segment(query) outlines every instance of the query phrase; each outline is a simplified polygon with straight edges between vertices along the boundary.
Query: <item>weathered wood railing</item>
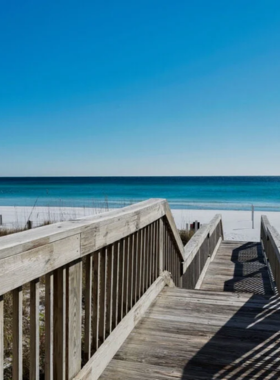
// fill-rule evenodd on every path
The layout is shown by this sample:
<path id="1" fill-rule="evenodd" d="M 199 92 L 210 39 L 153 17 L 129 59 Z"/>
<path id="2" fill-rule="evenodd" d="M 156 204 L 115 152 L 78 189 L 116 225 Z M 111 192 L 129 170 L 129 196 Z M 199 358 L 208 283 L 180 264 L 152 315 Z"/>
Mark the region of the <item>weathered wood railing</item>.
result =
<path id="1" fill-rule="evenodd" d="M 96 216 L 51 225 L 1 238 L 0 245 L 0 379 L 2 379 L 7 360 L 7 347 L 3 347 L 6 329 L 12 328 L 12 365 L 13 379 L 29 378 L 38 380 L 42 372 L 46 380 L 51 380 L 98 378 L 115 351 L 121 344 L 146 309 L 170 279 L 166 271 L 171 272 L 174 283 L 180 286 L 182 264 L 184 260 L 183 247 L 166 200 L 151 200 Z M 12 313 L 4 307 L 9 295 L 12 299 Z M 27 332 L 23 327 L 23 313 L 27 322 Z M 5 371 L 7 379 L 9 376 L 7 367 Z M 29 350 L 28 359 L 24 354 Z M 46 368 L 41 368 L 44 361 Z"/>
<path id="2" fill-rule="evenodd" d="M 187 244 L 184 248 L 184 252 L 185 260 L 183 265 L 182 288 L 191 289 L 200 288 L 203 279 L 209 264 L 214 257 L 223 239 L 223 228 L 221 215 L 216 215 L 210 223 L 201 227 Z"/>
<path id="3" fill-rule="evenodd" d="M 0 239 L 0 380 L 5 374 L 8 379 L 10 368 L 14 380 L 25 378 L 36 379 L 43 375 L 46 380 L 97 379 L 141 317 L 155 299 L 164 286 L 174 284 L 180 287 L 195 288 L 208 261 L 214 253 L 222 236 L 221 217 L 217 216 L 210 224 L 197 232 L 191 242 L 184 248 L 166 200 L 152 199 L 122 209 L 91 217 L 51 225 L 5 237 Z M 13 336 L 9 348 L 5 339 L 5 333 Z M 8 309 L 11 303 L 12 311 Z"/>
<path id="4" fill-rule="evenodd" d="M 278 292 L 280 294 L 280 236 L 278 232 L 270 223 L 266 216 L 261 216 L 261 239 L 266 256 L 269 261 L 270 266 Z"/>

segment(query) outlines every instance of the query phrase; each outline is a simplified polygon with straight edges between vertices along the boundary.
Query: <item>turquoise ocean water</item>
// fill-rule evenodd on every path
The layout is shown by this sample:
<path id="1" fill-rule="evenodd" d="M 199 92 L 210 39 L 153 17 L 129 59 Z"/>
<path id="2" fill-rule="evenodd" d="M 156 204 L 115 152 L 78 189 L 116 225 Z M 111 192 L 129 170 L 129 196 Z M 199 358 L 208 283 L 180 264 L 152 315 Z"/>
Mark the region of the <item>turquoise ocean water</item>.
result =
<path id="1" fill-rule="evenodd" d="M 110 207 L 121 207 L 127 204 L 150 198 L 166 198 L 172 208 L 207 209 L 229 209 L 234 210 L 249 209 L 253 203 L 257 210 L 274 211 L 280 211 L 280 177 L 37 177 L 28 178 L 0 178 L 0 206 L 31 206 L 35 204 L 39 206 L 68 206 L 97 207 L 105 202 Z"/>

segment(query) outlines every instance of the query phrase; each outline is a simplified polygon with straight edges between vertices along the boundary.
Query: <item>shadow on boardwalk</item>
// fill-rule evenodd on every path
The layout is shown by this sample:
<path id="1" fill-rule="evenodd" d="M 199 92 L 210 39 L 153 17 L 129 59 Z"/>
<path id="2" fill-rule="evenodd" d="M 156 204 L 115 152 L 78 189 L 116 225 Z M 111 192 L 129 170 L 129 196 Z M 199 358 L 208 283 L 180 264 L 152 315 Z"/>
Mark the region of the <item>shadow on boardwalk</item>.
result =
<path id="1" fill-rule="evenodd" d="M 184 369 L 182 379 L 198 378 L 212 379 L 280 379 L 280 314 L 279 310 L 280 302 L 279 297 L 273 296 L 265 301 L 263 297 L 253 295 L 247 303 L 242 307 L 236 313 L 188 363 Z"/>
<path id="2" fill-rule="evenodd" d="M 260 245 L 253 243 L 248 243 L 233 251 L 232 260 L 235 264 L 235 270 L 233 279 L 225 282 L 224 290 L 234 292 L 248 292 L 255 293 L 228 321 L 198 352 L 186 365 L 181 379 L 280 379 L 280 373 L 280 300 L 278 296 L 272 295 L 273 291 L 269 280 L 267 268 L 264 262 Z M 264 297 L 258 294 L 267 294 Z"/>
<path id="3" fill-rule="evenodd" d="M 233 250 L 231 260 L 234 264 L 234 274 L 232 279 L 225 282 L 224 285 L 224 291 L 247 293 L 266 295 L 273 295 L 274 293 L 271 284 L 268 269 L 265 263 L 261 245 L 260 243 L 247 243 Z"/>

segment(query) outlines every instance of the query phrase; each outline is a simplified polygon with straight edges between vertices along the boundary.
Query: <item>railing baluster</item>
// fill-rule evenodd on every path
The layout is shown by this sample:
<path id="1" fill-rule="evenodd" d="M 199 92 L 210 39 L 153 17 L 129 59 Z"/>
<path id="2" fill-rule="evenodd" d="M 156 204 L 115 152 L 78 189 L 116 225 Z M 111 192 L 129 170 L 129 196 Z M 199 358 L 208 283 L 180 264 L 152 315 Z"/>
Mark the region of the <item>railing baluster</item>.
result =
<path id="1" fill-rule="evenodd" d="M 140 231 L 137 231 L 135 234 L 134 247 L 134 269 L 133 267 L 134 275 L 134 288 L 133 299 L 134 305 L 137 301 L 138 294 L 139 280 L 139 241 Z"/>
<path id="2" fill-rule="evenodd" d="M 13 380 L 21 380 L 23 375 L 22 366 L 22 303 L 23 299 L 22 290 L 22 286 L 13 290 Z"/>
<path id="3" fill-rule="evenodd" d="M 169 270 L 169 265 L 168 261 L 169 257 L 168 252 L 168 241 L 167 228 L 165 224 L 165 268 L 168 272 Z"/>
<path id="4" fill-rule="evenodd" d="M 66 376 L 66 268 L 62 267 L 54 271 L 54 290 L 55 288 L 54 297 L 54 346 L 53 344 L 54 352 L 53 351 L 54 358 L 54 379 L 58 379 L 65 380 Z"/>
<path id="5" fill-rule="evenodd" d="M 114 250 L 112 245 L 111 245 L 107 252 L 108 265 L 107 274 L 108 272 L 107 279 L 107 298 L 106 325 L 106 336 L 110 334 L 112 330 L 112 314 L 113 294 L 113 286 L 114 266 Z"/>
<path id="6" fill-rule="evenodd" d="M 152 268 L 152 257 L 153 253 L 152 248 L 152 224 L 150 224 L 149 226 L 148 243 L 148 263 L 149 267 L 148 274 L 147 288 L 149 288 L 151 284 Z"/>
<path id="7" fill-rule="evenodd" d="M 149 281 L 149 285 L 150 287 L 153 281 L 153 270 L 154 252 L 154 224 L 153 222 L 150 226 L 150 260 L 150 268 Z"/>
<path id="8" fill-rule="evenodd" d="M 146 270 L 145 287 L 145 291 L 148 289 L 149 285 L 150 266 L 150 226 L 149 224 L 146 228 L 146 240 L 145 244 L 146 248 Z"/>
<path id="9" fill-rule="evenodd" d="M 153 268 L 153 275 L 152 279 L 153 283 L 155 281 L 157 277 L 156 273 L 157 263 L 157 257 L 158 253 L 157 242 L 157 236 L 158 222 L 157 220 L 154 224 L 153 244 L 154 249 Z"/>
<path id="10" fill-rule="evenodd" d="M 120 291 L 119 298 L 119 313 L 118 311 L 119 316 L 119 320 L 120 322 L 123 318 L 124 292 L 124 272 L 125 252 L 125 241 L 126 240 L 122 239 L 120 249 L 120 265 L 119 285 L 119 293 Z"/>
<path id="11" fill-rule="evenodd" d="M 130 260 L 129 279 L 129 308 L 130 310 L 133 306 L 134 290 L 135 282 L 134 273 L 135 261 L 134 263 L 135 257 L 135 239 L 136 235 L 134 234 L 132 234 L 130 241 Z"/>
<path id="12" fill-rule="evenodd" d="M 86 362 L 90 359 L 91 355 L 91 351 L 92 333 L 91 329 L 92 321 L 92 292 L 93 284 L 92 280 L 93 264 L 93 254 L 89 254 L 86 258 L 85 275 L 85 335 L 84 333 L 85 339 L 84 338 L 85 343 L 84 348 Z"/>
<path id="13" fill-rule="evenodd" d="M 164 268 L 164 226 L 163 221 L 161 218 L 159 221 L 159 234 L 158 238 L 159 246 L 158 267 L 158 273 L 159 275 L 163 272 Z"/>
<path id="14" fill-rule="evenodd" d="M 142 294 L 145 292 L 146 278 L 146 239 L 147 233 L 146 228 L 143 229 L 142 244 L 142 291 L 141 295 Z"/>
<path id="15" fill-rule="evenodd" d="M 72 379 L 76 375 L 77 375 L 81 368 L 81 333 L 82 301 L 82 262 L 80 259 L 68 265 L 67 270 L 67 346 L 67 378 Z"/>
<path id="16" fill-rule="evenodd" d="M 152 282 L 152 278 L 153 262 L 153 258 L 154 254 L 153 249 L 153 222 L 149 227 L 149 277 L 148 286 L 151 286 Z"/>
<path id="17" fill-rule="evenodd" d="M 93 256 L 93 266 L 94 270 L 93 277 L 93 307 L 92 330 L 93 348 L 96 352 L 99 346 L 99 336 L 100 314 L 100 306 L 101 272 L 100 274 L 101 266 L 101 251 L 97 251 Z"/>
<path id="18" fill-rule="evenodd" d="M 116 252 L 115 269 L 116 267 L 115 276 L 115 290 L 114 303 L 115 307 L 114 312 L 114 316 L 115 326 L 117 326 L 118 322 L 119 301 L 119 286 L 120 282 L 119 278 L 120 258 L 120 242 L 118 242 L 116 248 Z"/>
<path id="19" fill-rule="evenodd" d="M 140 299 L 142 292 L 142 275 L 143 269 L 142 265 L 143 257 L 143 230 L 142 228 L 139 232 L 139 246 L 138 244 L 139 252 L 138 256 L 139 260 L 139 265 L 138 282 L 139 285 L 138 290 L 138 298 Z"/>
<path id="20" fill-rule="evenodd" d="M 0 296 L 0 379 L 3 380 L 4 378 L 4 303 L 3 296 Z"/>
<path id="21" fill-rule="evenodd" d="M 54 286 L 54 277 L 52 272 L 47 274 L 45 278 L 45 380 L 53 380 L 53 316 L 54 300 L 53 296 Z"/>
<path id="22" fill-rule="evenodd" d="M 100 301 L 99 318 L 99 339 L 101 340 L 101 344 L 103 343 L 106 338 L 106 293 L 107 271 L 107 249 L 102 249 L 100 259 L 100 296 L 99 303 Z"/>
<path id="23" fill-rule="evenodd" d="M 30 284 L 30 380 L 39 380 L 39 279 L 35 279 Z"/>
<path id="24" fill-rule="evenodd" d="M 124 314 L 125 316 L 128 312 L 129 296 L 129 285 L 130 267 L 130 236 L 129 236 L 124 240 L 126 240 L 125 259 L 125 285 L 124 289 L 125 293 L 124 300 L 125 300 L 124 309 Z"/>

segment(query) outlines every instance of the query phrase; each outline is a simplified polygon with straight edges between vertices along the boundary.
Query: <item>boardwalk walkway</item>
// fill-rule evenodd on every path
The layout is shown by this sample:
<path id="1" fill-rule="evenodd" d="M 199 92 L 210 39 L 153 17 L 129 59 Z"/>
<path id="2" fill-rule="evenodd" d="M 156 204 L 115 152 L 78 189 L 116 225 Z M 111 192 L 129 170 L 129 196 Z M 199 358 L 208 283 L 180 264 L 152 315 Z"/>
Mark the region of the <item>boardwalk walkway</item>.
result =
<path id="1" fill-rule="evenodd" d="M 270 283 L 268 271 L 264 261 L 260 244 L 250 243 L 223 242 L 220 247 L 213 262 L 211 262 L 200 290 L 188 290 L 176 288 L 165 288 L 155 302 L 130 335 L 102 375 L 100 379 L 160 379 L 276 379 L 280 378 L 280 363 L 279 359 L 280 339 L 279 322 L 280 314 L 278 297 L 274 295 Z"/>

